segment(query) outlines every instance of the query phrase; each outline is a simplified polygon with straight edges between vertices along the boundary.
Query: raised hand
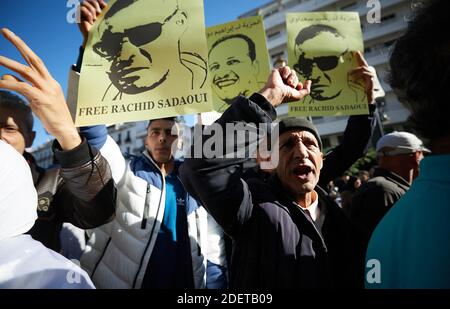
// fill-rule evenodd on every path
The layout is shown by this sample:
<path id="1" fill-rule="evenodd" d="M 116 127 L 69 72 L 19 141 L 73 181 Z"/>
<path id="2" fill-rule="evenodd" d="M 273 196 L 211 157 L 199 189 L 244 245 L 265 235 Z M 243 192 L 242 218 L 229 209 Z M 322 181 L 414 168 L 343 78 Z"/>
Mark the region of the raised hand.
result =
<path id="1" fill-rule="evenodd" d="M 6 89 L 17 92 L 26 97 L 34 114 L 40 119 L 45 129 L 58 140 L 63 150 L 69 150 L 74 148 L 81 143 L 81 139 L 73 122 L 62 90 L 59 84 L 50 74 L 41 59 L 16 35 L 8 29 L 2 29 L 1 31 L 4 37 L 16 47 L 28 65 L 24 65 L 18 62 L 0 55 L 0 65 L 5 67 L 18 74 L 24 79 L 11 75 L 4 75 L 0 81 L 0 88 Z"/>
<path id="2" fill-rule="evenodd" d="M 376 78 L 376 73 L 374 68 L 369 66 L 367 62 L 360 51 L 356 51 L 355 55 L 358 65 L 358 67 L 354 69 L 349 72 L 351 84 L 355 87 L 358 87 L 364 89 L 365 94 L 367 98 L 369 104 L 374 104 L 374 78 Z"/>
<path id="3" fill-rule="evenodd" d="M 84 0 L 80 7 L 81 19 L 79 24 L 79 28 L 81 33 L 83 37 L 83 41 L 82 46 L 85 47 L 87 42 L 89 29 L 91 29 L 97 18 L 101 13 L 107 6 L 106 2 L 103 0 Z"/>
<path id="4" fill-rule="evenodd" d="M 297 101 L 303 98 L 310 93 L 311 82 L 312 81 L 308 80 L 303 84 L 299 81 L 295 71 L 291 70 L 289 66 L 285 66 L 277 69 L 273 69 L 264 87 L 258 92 L 261 94 L 275 107 L 282 103 Z"/>

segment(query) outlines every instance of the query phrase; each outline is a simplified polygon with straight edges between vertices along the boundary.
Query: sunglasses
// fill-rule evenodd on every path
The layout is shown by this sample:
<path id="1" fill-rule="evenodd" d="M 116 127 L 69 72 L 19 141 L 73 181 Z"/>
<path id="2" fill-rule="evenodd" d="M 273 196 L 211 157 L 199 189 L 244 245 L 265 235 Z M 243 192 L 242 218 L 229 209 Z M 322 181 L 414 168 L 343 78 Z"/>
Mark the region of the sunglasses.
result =
<path id="1" fill-rule="evenodd" d="M 337 56 L 326 56 L 316 57 L 309 59 L 304 57 L 305 53 L 302 53 L 299 58 L 297 63 L 293 66 L 295 70 L 298 73 L 304 76 L 310 76 L 312 72 L 313 67 L 314 63 L 320 70 L 324 71 L 328 71 L 333 69 L 337 67 L 339 60 L 347 51 L 347 50 Z"/>
<path id="2" fill-rule="evenodd" d="M 177 8 L 173 13 L 162 22 L 155 22 L 144 25 L 137 26 L 133 28 L 127 29 L 123 32 L 111 32 L 112 26 L 110 25 L 104 32 L 99 42 L 93 45 L 93 49 L 95 53 L 109 61 L 111 61 L 121 53 L 123 44 L 126 37 L 130 43 L 138 47 L 145 45 L 157 39 L 162 34 L 162 26 L 168 22 L 178 11 Z"/>

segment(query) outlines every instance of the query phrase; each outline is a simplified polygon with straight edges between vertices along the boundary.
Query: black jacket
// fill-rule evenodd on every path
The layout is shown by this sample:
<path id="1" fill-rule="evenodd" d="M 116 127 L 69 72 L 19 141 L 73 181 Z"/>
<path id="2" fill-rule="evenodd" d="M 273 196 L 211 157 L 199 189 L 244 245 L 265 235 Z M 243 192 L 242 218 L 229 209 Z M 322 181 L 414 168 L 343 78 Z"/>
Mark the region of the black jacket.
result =
<path id="1" fill-rule="evenodd" d="M 350 218 L 362 235 L 365 244 L 367 245 L 371 235 L 374 230 L 383 217 L 394 204 L 406 193 L 410 186 L 408 182 L 400 176 L 385 169 L 377 168 L 374 173 L 374 177 L 362 186 L 353 197 L 352 201 L 352 205 L 350 209 Z"/>
<path id="2" fill-rule="evenodd" d="M 82 229 L 90 229 L 109 222 L 114 217 L 116 190 L 107 161 L 102 157 L 98 151 L 83 140 L 82 144 L 70 151 L 61 151 L 56 140 L 53 146 L 54 155 L 62 167 L 45 170 L 39 167 L 31 154 L 25 153 L 24 157 L 28 161 L 38 195 L 38 218 L 29 233 L 36 240 L 42 242 L 45 246 L 58 252 L 60 251 L 60 244 L 59 235 L 63 222 L 68 222 Z"/>
<path id="3" fill-rule="evenodd" d="M 354 257 L 359 249 L 353 238 L 353 230 L 349 221 L 334 202 L 318 186 L 316 190 L 319 194 L 320 217 L 314 222 L 293 202 L 283 190 L 276 176 L 265 182 L 258 177 L 245 181 L 241 178 L 245 171 L 255 166 L 255 162 L 247 158 L 235 158 L 229 159 L 216 157 L 209 159 L 187 158 L 181 168 L 182 181 L 189 192 L 200 199 L 211 214 L 233 240 L 233 250 L 230 279 L 230 287 L 235 288 L 279 288 L 354 287 L 358 285 L 357 274 L 354 270 Z M 216 123 L 220 124 L 225 132 L 226 123 L 271 123 L 276 117 L 275 109 L 263 97 L 255 93 L 249 100 L 240 96 Z M 250 154 L 259 142 L 251 139 L 234 141 L 234 136 L 224 134 L 225 144 L 233 143 L 233 147 L 225 147 L 236 151 L 245 148 Z M 199 137 L 194 135 L 194 145 Z M 204 135 L 203 140 L 209 139 Z"/>

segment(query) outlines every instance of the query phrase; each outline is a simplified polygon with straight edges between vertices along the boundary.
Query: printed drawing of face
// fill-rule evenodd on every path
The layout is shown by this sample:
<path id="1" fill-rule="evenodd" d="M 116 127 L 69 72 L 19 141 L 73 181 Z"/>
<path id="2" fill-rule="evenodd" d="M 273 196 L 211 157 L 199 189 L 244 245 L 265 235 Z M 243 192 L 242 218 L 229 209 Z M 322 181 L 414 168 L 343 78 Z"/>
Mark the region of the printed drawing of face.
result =
<path id="1" fill-rule="evenodd" d="M 216 41 L 211 47 L 209 54 L 209 69 L 212 76 L 213 89 L 219 98 L 229 104 L 235 98 L 240 95 L 248 96 L 254 91 L 258 84 L 257 79 L 257 75 L 259 72 L 259 64 L 256 58 L 254 42 L 247 36 L 240 34 L 236 34 L 230 36 L 224 37 Z"/>
<path id="2" fill-rule="evenodd" d="M 297 63 L 293 66 L 295 70 L 299 75 L 300 80 L 310 79 L 312 83 L 310 96 L 315 100 L 322 101 L 330 100 L 338 97 L 343 91 L 342 85 L 338 85 L 337 81 L 347 81 L 347 75 L 350 68 L 352 55 L 348 51 L 346 42 L 344 37 L 339 34 L 336 29 L 323 25 L 315 25 L 302 29 L 297 36 L 295 48 L 295 55 L 297 59 Z M 334 48 L 333 52 L 312 53 L 311 50 L 317 50 L 317 46 L 324 43 L 325 42 Z"/>
<path id="3" fill-rule="evenodd" d="M 167 80 L 173 67 L 180 64 L 179 45 L 179 38 L 185 29 L 187 18 L 186 14 L 177 8 L 177 0 L 160 0 L 152 2 L 152 7 L 158 7 L 158 10 L 150 10 L 147 1 L 135 1 L 127 0 L 115 2 L 106 14 L 104 19 L 99 26 L 99 31 L 102 39 L 93 46 L 95 52 L 111 63 L 108 75 L 113 85 L 121 92 L 128 94 L 137 94 L 156 88 Z M 135 20 L 140 20 L 142 16 L 151 21 L 146 24 L 137 25 Z M 134 18 L 128 18 L 129 11 L 133 9 Z M 122 10 L 127 7 L 129 10 Z M 153 2 L 161 2 L 157 4 Z"/>

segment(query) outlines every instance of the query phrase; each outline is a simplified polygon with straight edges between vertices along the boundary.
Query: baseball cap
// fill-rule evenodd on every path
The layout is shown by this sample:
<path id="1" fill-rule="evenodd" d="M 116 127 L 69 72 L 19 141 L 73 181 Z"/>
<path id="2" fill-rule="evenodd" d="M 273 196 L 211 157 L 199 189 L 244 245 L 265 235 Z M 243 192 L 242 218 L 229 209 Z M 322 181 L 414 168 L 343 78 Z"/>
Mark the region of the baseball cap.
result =
<path id="1" fill-rule="evenodd" d="M 376 148 L 377 153 L 387 156 L 392 156 L 396 155 L 413 153 L 419 151 L 430 153 L 431 151 L 423 146 L 423 142 L 416 136 L 408 132 L 401 132 L 395 131 L 385 135 L 379 139 L 377 143 Z"/>

